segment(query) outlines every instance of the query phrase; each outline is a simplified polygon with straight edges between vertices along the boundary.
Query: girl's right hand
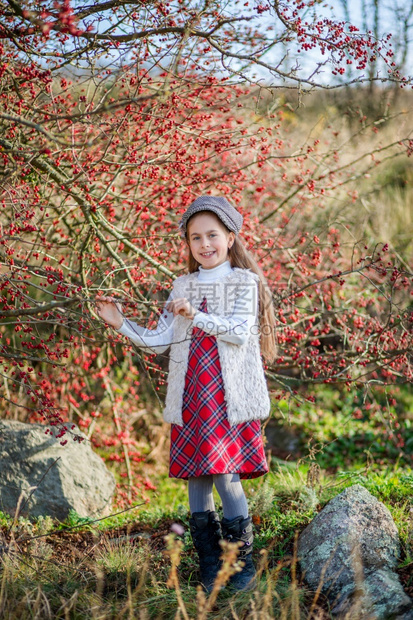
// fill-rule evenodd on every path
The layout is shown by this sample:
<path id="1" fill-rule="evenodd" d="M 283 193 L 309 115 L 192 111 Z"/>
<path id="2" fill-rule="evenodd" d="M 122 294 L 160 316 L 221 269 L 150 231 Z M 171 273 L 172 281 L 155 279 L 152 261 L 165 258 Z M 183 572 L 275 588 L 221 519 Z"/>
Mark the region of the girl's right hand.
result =
<path id="1" fill-rule="evenodd" d="M 108 296 L 102 296 L 97 298 L 96 299 L 96 310 L 98 315 L 107 323 L 113 327 L 118 330 L 121 326 L 123 322 L 123 313 L 121 304 L 112 297 Z"/>

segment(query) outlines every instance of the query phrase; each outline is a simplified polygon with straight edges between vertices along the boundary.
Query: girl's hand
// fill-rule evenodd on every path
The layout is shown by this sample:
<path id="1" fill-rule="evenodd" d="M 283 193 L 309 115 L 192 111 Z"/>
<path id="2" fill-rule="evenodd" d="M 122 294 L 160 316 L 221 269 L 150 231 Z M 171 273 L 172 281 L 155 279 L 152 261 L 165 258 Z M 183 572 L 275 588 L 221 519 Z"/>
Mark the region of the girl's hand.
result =
<path id="1" fill-rule="evenodd" d="M 179 315 L 189 319 L 193 319 L 196 313 L 195 309 L 186 298 L 178 298 L 169 302 L 166 307 L 167 311 L 173 312 L 174 316 Z"/>
<path id="2" fill-rule="evenodd" d="M 104 296 L 96 298 L 96 310 L 98 315 L 107 323 L 116 329 L 120 328 L 123 322 L 123 316 L 122 307 L 120 303 L 116 301 L 113 297 L 107 296 Z"/>

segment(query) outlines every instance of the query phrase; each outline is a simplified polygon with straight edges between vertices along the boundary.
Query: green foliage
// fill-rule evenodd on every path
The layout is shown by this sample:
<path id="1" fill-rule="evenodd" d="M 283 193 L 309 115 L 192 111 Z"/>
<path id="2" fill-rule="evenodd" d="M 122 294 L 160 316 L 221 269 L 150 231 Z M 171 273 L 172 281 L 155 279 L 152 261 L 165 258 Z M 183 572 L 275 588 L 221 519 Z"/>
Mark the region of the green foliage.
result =
<path id="1" fill-rule="evenodd" d="M 301 491 L 299 497 L 299 501 L 302 505 L 303 509 L 309 511 L 314 514 L 316 512 L 316 508 L 319 502 L 318 496 L 314 488 L 308 487 L 304 487 Z"/>
<path id="2" fill-rule="evenodd" d="M 122 537 L 113 540 L 107 539 L 103 539 L 95 556 L 95 563 L 97 579 L 102 590 L 117 599 L 128 597 L 128 590 L 137 588 L 141 579 L 145 579 L 143 572 L 147 569 L 149 554 L 148 548 L 143 544 L 139 546 L 135 546 L 128 541 L 126 537 Z"/>
<path id="3" fill-rule="evenodd" d="M 65 529 L 80 528 L 84 530 L 88 529 L 92 529 L 95 523 L 95 519 L 88 517 L 83 517 L 78 514 L 74 509 L 70 509 L 67 517 L 64 521 L 59 524 L 59 529 Z"/>
<path id="4" fill-rule="evenodd" d="M 269 513 L 273 508 L 275 500 L 275 490 L 271 483 L 270 477 L 267 477 L 264 483 L 257 489 L 255 493 L 252 497 L 249 502 L 249 509 L 250 513 L 260 515 L 265 515 Z"/>
<path id="5" fill-rule="evenodd" d="M 128 509 L 119 513 L 118 514 L 114 513 L 105 518 L 100 519 L 96 524 L 97 528 L 102 531 L 110 530 L 123 527 L 127 527 L 128 525 L 132 524 L 136 521 L 139 511 L 142 510 L 142 504 L 132 505 L 129 509 Z"/>
<path id="6" fill-rule="evenodd" d="M 300 396 L 298 401 L 280 400 L 274 416 L 282 423 L 288 422 L 298 435 L 302 452 L 308 455 L 313 454 L 316 461 L 322 469 L 345 469 L 349 466 L 361 467 L 369 460 L 373 460 L 382 467 L 399 460 L 401 464 L 410 462 L 413 451 L 413 395 L 410 390 L 404 387 L 395 387 L 391 398 L 386 390 L 378 388 L 368 390 L 360 389 L 349 391 L 328 386 L 313 389 L 314 403 Z M 396 423 L 400 425 L 400 431 L 404 439 L 403 451 L 391 435 Z"/>
<path id="7" fill-rule="evenodd" d="M 35 521 L 35 526 L 36 534 L 40 535 L 44 535 L 54 530 L 55 526 L 53 519 L 49 516 L 39 516 Z"/>
<path id="8" fill-rule="evenodd" d="M 358 483 L 362 485 L 371 493 L 382 501 L 389 500 L 392 504 L 397 503 L 407 499 L 412 499 L 413 495 L 413 473 L 401 473 L 409 471 L 404 469 L 397 472 L 385 471 L 380 473 L 374 472 L 344 471 L 340 471 L 336 474 L 338 479 L 344 478 L 354 484 Z"/>
<path id="9" fill-rule="evenodd" d="M 10 526 L 12 524 L 13 520 L 11 516 L 6 513 L 0 511 L 0 528 L 6 528 Z"/>

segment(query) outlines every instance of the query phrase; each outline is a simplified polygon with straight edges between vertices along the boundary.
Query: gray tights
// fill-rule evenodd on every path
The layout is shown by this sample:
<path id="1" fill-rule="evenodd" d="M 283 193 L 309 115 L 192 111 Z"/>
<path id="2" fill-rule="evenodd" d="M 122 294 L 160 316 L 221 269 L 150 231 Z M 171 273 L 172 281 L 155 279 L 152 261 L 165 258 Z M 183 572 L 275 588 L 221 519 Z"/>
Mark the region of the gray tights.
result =
<path id="1" fill-rule="evenodd" d="M 203 512 L 208 510 L 215 511 L 215 506 L 213 496 L 213 485 L 214 483 L 222 502 L 224 517 L 228 519 L 232 519 L 239 516 L 248 517 L 248 506 L 241 482 L 238 474 L 216 474 L 188 478 L 188 484 L 189 502 L 191 514 L 195 512 Z"/>

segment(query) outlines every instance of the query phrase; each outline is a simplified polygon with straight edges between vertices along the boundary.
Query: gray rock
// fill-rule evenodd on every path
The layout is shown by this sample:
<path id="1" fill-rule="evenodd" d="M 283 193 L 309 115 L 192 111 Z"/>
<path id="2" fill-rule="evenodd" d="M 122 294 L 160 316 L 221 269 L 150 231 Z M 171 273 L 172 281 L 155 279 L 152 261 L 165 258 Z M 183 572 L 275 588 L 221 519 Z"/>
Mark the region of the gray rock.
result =
<path id="1" fill-rule="evenodd" d="M 100 457 L 92 451 L 89 441 L 76 442 L 69 433 L 63 438 L 68 440 L 65 446 L 60 445 L 62 440 L 44 433 L 48 427 L 40 424 L 26 424 L 14 421 L 0 421 L 0 510 L 14 516 L 21 495 L 23 493 L 19 515 L 34 517 L 47 515 L 64 521 L 71 508 L 83 517 L 104 516 L 110 512 L 112 499 L 115 488 L 115 480 Z M 83 437 L 85 436 L 75 427 L 72 432 Z"/>
<path id="2" fill-rule="evenodd" d="M 411 609 L 405 613 L 400 614 L 402 615 L 398 615 L 393 619 L 396 620 L 413 620 L 413 609 Z"/>
<path id="3" fill-rule="evenodd" d="M 386 507 L 360 485 L 356 484 L 332 499 L 304 530 L 299 537 L 298 546 L 298 559 L 306 581 L 314 591 L 322 582 L 322 591 L 328 598 L 332 606 L 333 615 L 351 620 L 410 620 L 410 614 L 413 614 L 413 602 L 404 591 L 397 575 L 394 571 L 400 551 L 398 532 L 390 513 Z"/>

